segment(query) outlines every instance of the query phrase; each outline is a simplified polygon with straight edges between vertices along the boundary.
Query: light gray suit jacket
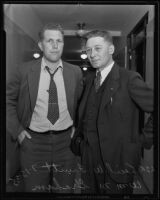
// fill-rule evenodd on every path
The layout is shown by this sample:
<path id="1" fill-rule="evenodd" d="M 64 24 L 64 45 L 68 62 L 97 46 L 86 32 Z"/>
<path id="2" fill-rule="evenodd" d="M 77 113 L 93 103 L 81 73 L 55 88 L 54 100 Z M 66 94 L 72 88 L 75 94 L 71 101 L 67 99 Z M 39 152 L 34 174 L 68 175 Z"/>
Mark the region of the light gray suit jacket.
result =
<path id="1" fill-rule="evenodd" d="M 39 60 L 28 62 L 20 66 L 16 69 L 15 73 L 9 81 L 8 80 L 7 87 L 7 133 L 11 134 L 12 138 L 16 140 L 21 131 L 28 127 L 29 127 L 32 115 L 36 102 L 38 91 L 40 75 L 41 65 L 41 58 Z M 82 81 L 82 73 L 79 67 L 70 64 L 63 61 L 63 74 L 67 101 L 68 109 L 72 119 L 75 120 L 75 115 L 78 101 L 81 95 L 82 90 L 83 86 Z"/>

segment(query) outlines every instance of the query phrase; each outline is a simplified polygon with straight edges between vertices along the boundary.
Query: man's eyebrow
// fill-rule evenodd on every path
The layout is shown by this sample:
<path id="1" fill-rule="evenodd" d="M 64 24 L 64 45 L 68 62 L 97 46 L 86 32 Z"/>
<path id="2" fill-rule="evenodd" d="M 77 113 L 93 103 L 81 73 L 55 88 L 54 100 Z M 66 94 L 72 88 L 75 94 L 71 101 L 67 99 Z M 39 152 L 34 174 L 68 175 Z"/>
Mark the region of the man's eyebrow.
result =
<path id="1" fill-rule="evenodd" d="M 58 39 L 51 38 L 46 39 L 49 41 L 49 40 L 54 41 L 54 40 L 57 41 L 63 41 L 63 39 L 57 38 Z"/>
<path id="2" fill-rule="evenodd" d="M 89 49 L 97 47 L 102 47 L 102 45 L 96 45 L 92 47 L 86 47 L 86 49 Z"/>

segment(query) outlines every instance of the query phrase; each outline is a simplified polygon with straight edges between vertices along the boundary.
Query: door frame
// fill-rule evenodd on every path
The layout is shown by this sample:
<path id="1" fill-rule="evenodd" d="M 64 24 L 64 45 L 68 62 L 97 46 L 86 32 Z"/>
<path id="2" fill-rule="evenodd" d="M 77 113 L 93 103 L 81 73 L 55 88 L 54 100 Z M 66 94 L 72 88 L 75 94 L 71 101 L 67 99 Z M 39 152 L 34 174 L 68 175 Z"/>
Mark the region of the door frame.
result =
<path id="1" fill-rule="evenodd" d="M 137 70 L 133 67 L 134 59 L 134 53 L 136 49 L 137 46 L 142 42 L 143 42 L 143 61 L 144 63 L 143 74 L 141 74 L 141 75 L 145 81 L 146 67 L 146 44 L 147 30 L 148 18 L 149 12 L 147 12 L 136 25 L 127 36 L 127 60 L 128 68 L 132 70 Z M 139 39 L 138 37 L 141 33 L 142 35 L 141 40 L 137 40 Z"/>

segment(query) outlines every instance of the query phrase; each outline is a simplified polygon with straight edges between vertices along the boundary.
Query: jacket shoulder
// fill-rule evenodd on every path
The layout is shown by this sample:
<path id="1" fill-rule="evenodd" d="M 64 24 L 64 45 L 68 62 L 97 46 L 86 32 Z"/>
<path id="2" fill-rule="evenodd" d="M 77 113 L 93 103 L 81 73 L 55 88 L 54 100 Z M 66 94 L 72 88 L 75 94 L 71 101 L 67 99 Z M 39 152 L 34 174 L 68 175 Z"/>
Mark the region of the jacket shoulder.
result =
<path id="1" fill-rule="evenodd" d="M 71 70 L 75 72 L 75 73 L 82 74 L 82 71 L 80 67 L 76 65 L 74 65 L 70 63 L 63 61 L 64 68 L 65 67 L 66 67 Z"/>
<path id="2" fill-rule="evenodd" d="M 68 62 L 64 61 L 63 62 L 63 66 L 64 64 L 67 68 L 68 67 L 72 69 L 77 69 L 78 68 L 79 70 L 80 67 L 76 65 L 74 65 Z"/>
<path id="3" fill-rule="evenodd" d="M 142 78 L 140 74 L 138 72 L 131 70 L 125 68 L 119 67 L 120 76 L 123 78 L 131 79 L 135 77 L 137 77 Z"/>
<path id="4" fill-rule="evenodd" d="M 23 71 L 24 72 L 30 70 L 33 66 L 39 64 L 37 65 L 41 66 L 41 60 L 39 59 L 37 60 L 33 60 L 26 62 L 22 63 L 19 65 L 18 66 L 19 71 Z"/>

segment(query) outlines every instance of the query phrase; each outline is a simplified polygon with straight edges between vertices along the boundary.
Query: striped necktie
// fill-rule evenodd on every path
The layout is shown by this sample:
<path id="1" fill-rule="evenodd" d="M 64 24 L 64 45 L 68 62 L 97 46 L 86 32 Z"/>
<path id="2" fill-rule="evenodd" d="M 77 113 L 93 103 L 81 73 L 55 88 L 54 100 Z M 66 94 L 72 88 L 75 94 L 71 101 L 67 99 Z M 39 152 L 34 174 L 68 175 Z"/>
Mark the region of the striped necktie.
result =
<path id="1" fill-rule="evenodd" d="M 95 80 L 94 81 L 95 87 L 96 93 L 100 87 L 101 79 L 101 72 L 98 70 L 96 74 Z"/>

